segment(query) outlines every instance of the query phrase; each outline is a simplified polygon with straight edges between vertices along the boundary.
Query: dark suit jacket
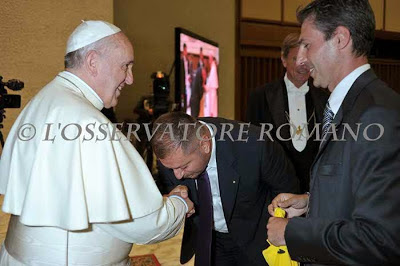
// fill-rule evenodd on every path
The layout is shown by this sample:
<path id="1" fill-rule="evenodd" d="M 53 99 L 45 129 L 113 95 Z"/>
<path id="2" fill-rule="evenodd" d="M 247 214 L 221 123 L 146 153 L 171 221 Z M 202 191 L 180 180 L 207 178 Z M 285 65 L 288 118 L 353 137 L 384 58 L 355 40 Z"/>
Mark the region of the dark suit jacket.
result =
<path id="1" fill-rule="evenodd" d="M 180 85 L 180 94 L 185 96 L 184 97 L 183 110 L 186 110 L 187 106 L 186 84 L 185 75 L 185 68 L 184 59 L 182 58 L 181 57 L 179 66 L 180 66 L 180 75 L 179 79 Z M 191 77 L 193 75 L 193 71 L 192 62 L 188 60 L 188 73 Z"/>
<path id="2" fill-rule="evenodd" d="M 301 190 L 302 193 L 309 190 L 309 170 L 314 159 L 318 151 L 319 146 L 319 142 L 315 141 L 315 135 L 313 135 L 307 143 L 306 147 L 302 152 L 298 152 L 294 147 L 290 138 L 290 128 L 287 126 L 282 127 L 279 134 L 286 141 L 281 141 L 276 136 L 277 130 L 280 126 L 288 123 L 286 112 L 289 113 L 288 99 L 286 86 L 283 78 L 279 80 L 265 85 L 254 90 L 249 96 L 247 108 L 247 121 L 259 126 L 262 123 L 268 123 L 273 125 L 273 129 L 271 132 L 272 137 L 281 144 L 289 158 L 294 165 L 297 175 L 300 180 Z M 306 100 L 307 120 L 310 120 L 307 131 L 311 134 L 314 127 L 315 123 L 322 123 L 323 113 L 329 95 L 321 89 L 314 87 L 309 81 L 309 91 L 306 95 Z M 315 119 L 309 119 L 314 115 Z"/>
<path id="3" fill-rule="evenodd" d="M 245 265 L 267 265 L 262 256 L 262 250 L 267 247 L 266 224 L 269 218 L 267 207 L 274 196 L 281 192 L 297 191 L 298 184 L 291 165 L 279 144 L 268 141 L 259 141 L 259 127 L 250 126 L 248 135 L 243 135 L 243 138 L 249 137 L 248 142 L 237 141 L 239 129 L 238 122 L 217 118 L 201 118 L 205 122 L 213 124 L 217 127 L 216 140 L 216 156 L 220 193 L 223 209 L 229 232 L 236 243 L 244 251 L 246 258 L 241 258 Z M 194 215 L 186 220 L 181 253 L 181 263 L 185 263 L 190 260 L 195 252 L 196 234 L 198 219 L 198 215 Z M 160 173 L 170 190 L 177 185 L 185 185 L 189 188 L 190 196 L 196 207 L 198 203 L 197 192 L 194 179 L 176 180 L 172 170 L 160 166 Z M 220 141 L 222 123 L 229 123 L 235 125 L 231 135 L 235 141 L 224 135 Z"/>
<path id="4" fill-rule="evenodd" d="M 350 89 L 333 121 L 336 125 L 337 140 L 344 136 L 345 141 L 335 141 L 335 136 L 332 132 L 327 135 L 328 140 L 323 142 L 312 168 L 309 209 L 308 218 L 294 218 L 289 221 L 285 234 L 286 241 L 292 259 L 323 264 L 372 265 L 400 265 L 400 103 L 400 96 L 378 79 L 372 70 L 368 70 L 357 79 Z M 344 127 L 347 123 L 355 131 L 357 123 L 361 123 L 358 139 L 354 140 L 349 131 Z M 384 129 L 383 135 L 377 141 L 368 141 L 368 139 L 377 139 L 381 132 L 377 125 L 369 126 L 374 123 L 382 125 Z M 362 136 L 365 130 L 367 137 Z"/>
<path id="5" fill-rule="evenodd" d="M 199 66 L 196 71 L 192 85 L 191 96 L 190 100 L 191 114 L 192 116 L 197 117 L 199 116 L 200 106 L 200 101 L 203 95 L 203 83 L 202 70 L 203 68 Z"/>

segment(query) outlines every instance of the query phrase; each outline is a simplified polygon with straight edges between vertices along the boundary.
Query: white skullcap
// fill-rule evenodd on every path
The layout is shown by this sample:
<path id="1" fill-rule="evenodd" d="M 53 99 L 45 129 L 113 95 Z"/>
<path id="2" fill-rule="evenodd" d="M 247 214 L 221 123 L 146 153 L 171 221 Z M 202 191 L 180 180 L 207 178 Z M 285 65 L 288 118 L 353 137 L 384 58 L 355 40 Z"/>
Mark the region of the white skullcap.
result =
<path id="1" fill-rule="evenodd" d="M 104 21 L 83 21 L 73 32 L 70 36 L 68 40 L 66 50 L 66 54 L 70 53 L 95 42 L 103 38 L 117 33 L 121 31 L 119 28 L 114 25 Z"/>

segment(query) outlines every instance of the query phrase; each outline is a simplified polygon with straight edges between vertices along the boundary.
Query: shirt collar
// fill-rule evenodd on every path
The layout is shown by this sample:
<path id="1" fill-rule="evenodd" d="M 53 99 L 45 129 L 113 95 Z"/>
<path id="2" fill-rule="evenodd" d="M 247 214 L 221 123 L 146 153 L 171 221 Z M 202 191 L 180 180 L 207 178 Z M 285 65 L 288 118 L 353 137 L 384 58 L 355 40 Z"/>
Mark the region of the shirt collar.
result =
<path id="1" fill-rule="evenodd" d="M 307 82 L 306 82 L 299 88 L 298 88 L 291 82 L 287 76 L 287 72 L 286 71 L 284 78 L 284 80 L 286 87 L 288 93 L 298 93 L 304 95 L 309 91 L 309 87 Z"/>
<path id="2" fill-rule="evenodd" d="M 217 167 L 216 158 L 216 148 L 215 133 L 211 127 L 206 123 L 202 121 L 198 121 L 201 123 L 206 125 L 212 137 L 212 144 L 211 155 L 208 163 L 207 170 L 210 168 L 214 168 Z"/>
<path id="3" fill-rule="evenodd" d="M 101 110 L 104 106 L 103 102 L 96 92 L 85 82 L 77 76 L 72 73 L 67 71 L 63 71 L 58 74 L 58 76 L 64 79 L 71 84 L 77 89 L 82 92 L 82 93 L 86 99 L 90 101 L 97 109 Z"/>
<path id="4" fill-rule="evenodd" d="M 335 88 L 332 92 L 328 100 L 331 108 L 332 112 L 336 115 L 344 99 L 351 87 L 355 81 L 360 75 L 366 71 L 371 68 L 369 64 L 364 64 L 354 70 L 343 79 L 340 82 Z"/>

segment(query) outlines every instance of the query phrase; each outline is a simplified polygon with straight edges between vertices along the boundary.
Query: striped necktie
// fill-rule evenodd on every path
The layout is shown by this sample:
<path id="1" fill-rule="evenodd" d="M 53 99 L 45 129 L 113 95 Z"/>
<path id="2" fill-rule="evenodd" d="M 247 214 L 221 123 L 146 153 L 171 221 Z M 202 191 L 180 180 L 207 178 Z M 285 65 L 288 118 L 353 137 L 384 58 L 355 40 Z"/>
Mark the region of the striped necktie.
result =
<path id="1" fill-rule="evenodd" d="M 324 111 L 323 118 L 323 125 L 322 129 L 321 144 L 325 139 L 326 135 L 329 129 L 331 124 L 334 117 L 334 114 L 330 107 L 329 102 L 328 100 Z"/>

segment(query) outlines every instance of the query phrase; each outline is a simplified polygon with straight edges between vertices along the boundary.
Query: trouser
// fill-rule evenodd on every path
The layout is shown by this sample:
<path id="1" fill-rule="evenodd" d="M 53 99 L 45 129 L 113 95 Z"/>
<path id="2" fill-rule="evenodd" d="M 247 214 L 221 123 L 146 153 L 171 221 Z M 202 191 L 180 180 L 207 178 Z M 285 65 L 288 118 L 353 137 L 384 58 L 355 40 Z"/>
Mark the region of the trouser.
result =
<path id="1" fill-rule="evenodd" d="M 258 251 L 253 251 L 250 255 L 249 251 L 244 248 L 237 245 L 231 234 L 227 233 L 222 233 L 214 231 L 213 232 L 212 249 L 211 258 L 211 262 L 213 266 L 267 266 L 267 264 L 261 255 L 262 249 L 260 249 L 259 254 L 261 259 L 254 257 L 254 254 L 258 254 Z"/>
<path id="2" fill-rule="evenodd" d="M 229 233 L 222 233 L 213 231 L 213 235 L 211 260 L 213 266 L 240 266 L 237 264 L 238 258 L 240 255 L 240 249 L 233 240 Z"/>

